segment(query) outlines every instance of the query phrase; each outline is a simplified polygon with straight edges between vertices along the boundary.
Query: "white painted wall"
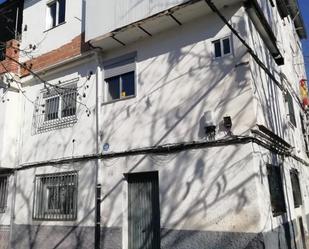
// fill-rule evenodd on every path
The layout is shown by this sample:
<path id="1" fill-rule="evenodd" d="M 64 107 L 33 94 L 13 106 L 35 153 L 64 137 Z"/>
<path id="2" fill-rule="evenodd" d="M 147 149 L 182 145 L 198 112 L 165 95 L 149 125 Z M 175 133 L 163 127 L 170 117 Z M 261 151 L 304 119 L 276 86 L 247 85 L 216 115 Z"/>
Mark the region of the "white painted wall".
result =
<path id="1" fill-rule="evenodd" d="M 215 112 L 218 126 L 218 138 L 226 136 L 225 130 L 219 127 L 219 123 L 223 120 L 223 116 L 230 115 L 233 121 L 233 131 L 235 135 L 249 134 L 249 130 L 255 123 L 255 117 L 252 111 L 251 94 L 251 84 L 249 80 L 249 69 L 245 66 L 234 67 L 235 65 L 248 60 L 244 49 L 227 28 L 222 25 L 215 16 L 212 14 L 149 39 L 106 53 L 103 60 L 125 54 L 133 51 L 137 51 L 137 97 L 112 103 L 104 103 L 104 89 L 101 98 L 101 116 L 100 120 L 102 129 L 101 144 L 110 143 L 110 151 L 118 151 L 152 145 L 197 140 L 204 140 L 203 115 L 205 111 L 211 110 Z M 233 54 L 221 59 L 214 59 L 212 41 L 231 35 L 233 43 Z M 242 9 L 238 10 L 235 6 L 235 9 L 226 9 L 227 15 L 233 16 L 232 23 L 239 26 L 243 35 L 245 30 Z"/>
<path id="2" fill-rule="evenodd" d="M 195 21 L 116 50 L 106 51 L 102 57 L 103 61 L 132 52 L 137 52 L 136 70 L 137 76 L 137 94 L 135 98 L 110 103 L 106 103 L 104 97 L 106 93 L 104 82 L 99 83 L 99 105 L 100 151 L 105 143 L 110 143 L 109 153 L 153 145 L 188 141 L 205 140 L 202 115 L 208 110 L 215 111 L 217 123 L 220 123 L 225 115 L 231 116 L 233 123 L 232 131 L 236 135 L 248 135 L 256 123 L 263 124 L 288 140 L 293 137 L 297 145 L 302 143 L 301 134 L 297 131 L 288 138 L 286 115 L 282 93 L 250 59 L 242 45 L 218 19 L 213 13 Z M 158 170 L 160 177 L 161 225 L 166 228 L 219 231 L 254 232 L 269 231 L 283 223 L 281 218 L 273 219 L 270 212 L 269 193 L 264 164 L 271 162 L 271 155 L 255 146 L 253 154 L 251 145 L 243 145 L 192 151 L 168 156 L 129 157 L 121 159 L 114 159 L 102 162 L 100 175 L 103 186 L 103 196 L 108 193 L 102 205 L 102 223 L 108 227 L 123 226 L 126 203 L 126 188 L 123 173 L 151 170 Z M 34 105 L 23 97 L 24 119 L 20 124 L 22 128 L 22 138 L 21 163 L 40 161 L 95 153 L 95 76 L 90 78 L 88 90 L 80 89 L 80 93 L 86 92 L 86 97 L 81 101 L 91 109 L 92 115 L 88 118 L 82 104 L 78 112 L 78 123 L 72 127 L 35 135 L 31 134 Z M 23 177 L 18 180 L 16 224 L 37 224 L 31 219 L 32 209 L 33 181 L 35 174 L 44 173 L 52 173 L 62 170 L 80 168 L 80 179 L 83 184 L 80 188 L 80 207 L 78 223 L 94 205 L 93 190 L 94 165 L 90 162 L 84 164 L 70 165 L 62 169 L 51 167 L 45 167 L 23 171 Z M 281 44 L 287 64 L 281 68 L 277 67 L 265 49 L 253 26 L 248 24 L 243 10 L 240 6 L 223 10 L 231 22 L 251 44 L 259 56 L 275 74 L 281 69 L 287 74 L 290 82 L 297 82 L 291 86 L 297 90 L 298 78 L 295 74 L 289 44 L 295 45 L 292 25 L 275 20 L 278 24 L 278 33 L 284 32 L 290 40 Z M 55 85 L 60 81 L 80 77 L 79 86 L 85 81 L 89 69 L 95 70 L 96 63 L 93 58 L 76 65 L 41 76 Z M 233 42 L 233 54 L 221 59 L 212 59 L 212 41 L 231 35 Z M 24 94 L 34 101 L 43 87 L 42 83 L 24 78 Z M 59 40 L 54 43 L 47 39 L 42 45 L 42 53 L 67 42 L 60 32 Z M 287 161 L 287 170 L 292 166 L 299 169 L 303 178 L 307 180 L 309 175 L 308 170 L 293 161 Z M 38 10 L 46 5 L 33 1 L 31 7 L 25 10 L 26 21 L 31 19 L 32 8 Z M 97 31 L 88 26 L 94 37 L 104 32 L 103 28 L 110 29 L 115 23 L 115 19 Z M 137 18 L 135 14 L 119 21 L 121 25 Z M 217 131 L 217 139 L 227 136 L 221 126 Z M 91 215 L 83 225 L 92 225 L 94 219 Z M 308 186 L 303 185 L 305 197 L 309 195 Z M 87 204 L 81 202 L 85 196 L 89 198 Z M 38 39 L 38 34 L 24 39 Z M 199 206 L 201 211 L 197 212 L 192 205 Z M 308 213 L 308 207 L 304 205 L 303 213 Z M 299 156 L 304 156 L 304 151 L 302 146 Z M 290 202 L 291 190 L 287 181 Z M 303 68 L 298 68 L 298 74 L 302 74 Z M 300 110 L 295 103 L 296 114 Z M 249 65 L 238 65 L 250 61 Z M 119 4 L 117 0 L 109 5 Z M 290 218 L 296 217 L 293 212 Z M 296 58 L 301 60 L 301 54 Z M 296 115 L 298 124 L 300 118 Z M 60 31 L 62 27 L 54 29 Z"/>
<path id="3" fill-rule="evenodd" d="M 102 225 L 109 227 L 123 227 L 124 240 L 127 235 L 125 228 L 128 203 L 127 196 L 127 183 L 123 175 L 124 173 L 150 171 L 158 171 L 159 175 L 161 221 L 161 228 L 180 230 L 194 230 L 222 232 L 234 232 L 259 233 L 259 211 L 256 192 L 256 181 L 257 175 L 252 166 L 253 158 L 251 143 L 246 145 L 230 146 L 185 151 L 180 153 L 164 155 L 135 156 L 109 160 L 102 162 L 102 179 L 104 179 L 102 187 L 103 199 L 102 206 Z"/>
<path id="4" fill-rule="evenodd" d="M 135 22 L 141 20 L 182 4 L 191 2 L 188 0 L 133 0 L 116 0 L 112 1 L 104 0 L 87 0 L 85 3 L 85 22 L 86 32 L 85 36 L 87 41 L 97 38 L 117 29 Z M 215 3 L 221 8 L 224 6 L 228 6 L 241 1 L 237 0 L 222 0 L 218 1 L 216 0 Z M 99 25 L 103 23 L 105 25 Z"/>
<path id="5" fill-rule="evenodd" d="M 17 180 L 16 191 L 16 195 L 15 216 L 14 223 L 18 225 L 22 224 L 37 225 L 51 225 L 80 226 L 93 226 L 94 224 L 95 187 L 93 183 L 95 180 L 95 161 L 88 161 L 86 162 L 82 162 L 56 166 L 44 166 L 46 167 L 33 168 L 21 171 Z M 69 172 L 71 171 L 78 171 L 78 176 L 77 215 L 77 219 L 74 221 L 39 221 L 32 219 L 33 211 L 33 205 L 34 185 L 35 175 L 46 174 L 50 174 L 62 172 Z"/>
<path id="6" fill-rule="evenodd" d="M 23 121 L 22 135 L 21 139 L 22 147 L 20 164 L 67 157 L 86 155 L 95 153 L 95 143 L 96 139 L 95 128 L 95 84 L 96 80 L 94 75 L 87 81 L 88 74 L 91 70 L 95 73 L 96 68 L 92 59 L 80 60 L 79 65 L 69 68 L 63 68 L 51 75 L 47 75 L 41 76 L 51 84 L 57 85 L 59 81 L 66 81 L 78 78 L 78 91 L 79 95 L 77 99 L 77 123 L 72 127 L 54 130 L 37 134 L 33 134 L 33 115 L 42 114 L 44 108 L 40 107 L 38 112 L 35 112 L 35 100 L 40 96 L 41 92 L 44 88 L 44 84 L 41 83 L 36 79 L 29 85 L 24 88 L 24 93 L 33 103 L 24 98 L 23 99 L 26 114 Z M 86 112 L 87 108 L 91 111 L 91 115 L 88 117 Z"/>
<path id="7" fill-rule="evenodd" d="M 7 168 L 14 168 L 17 162 L 17 158 L 16 156 L 18 152 L 19 142 L 20 120 L 21 122 L 20 114 L 19 109 L 20 111 L 20 97 L 18 93 L 8 92 L 4 94 L 2 93 L 0 96 L 2 96 L 0 104 L 1 114 L 1 119 L 0 123 L 1 127 L 0 136 L 0 145 L 1 143 L 0 152 L 0 167 Z"/>
<path id="8" fill-rule="evenodd" d="M 292 152 L 305 160 L 308 160 L 305 149 L 301 127 L 300 114 L 303 112 L 295 96 L 300 96 L 299 87 L 299 81 L 305 76 L 305 70 L 299 40 L 294 27 L 290 18 L 281 19 L 276 9 L 269 6 L 269 2 L 266 1 L 261 4 L 262 8 L 270 23 L 277 38 L 278 46 L 285 60 L 285 65 L 278 67 L 265 47 L 255 28 L 252 23 L 248 20 L 248 41 L 251 46 L 259 57 L 276 77 L 281 82 L 279 72 L 285 73 L 287 80 L 282 83 L 292 94 L 297 127 L 295 127 L 289 122 L 288 111 L 284 98 L 284 93 L 270 80 L 259 66 L 250 59 L 250 65 L 254 103 L 254 111 L 257 117 L 257 123 L 264 125 L 283 138 L 294 147 Z M 256 169 L 259 173 L 257 184 L 259 207 L 261 214 L 261 231 L 265 233 L 265 238 L 266 248 L 276 248 L 278 244 L 286 244 L 286 239 L 283 224 L 289 222 L 294 222 L 294 228 L 297 235 L 296 242 L 299 248 L 301 248 L 301 239 L 299 227 L 295 220 L 302 216 L 306 235 L 308 235 L 308 221 L 307 217 L 309 212 L 307 203 L 308 199 L 308 183 L 307 185 L 309 171 L 307 167 L 294 159 L 275 156 L 273 154 L 257 145 L 254 145 L 254 164 Z M 283 164 L 283 181 L 285 198 L 287 211 L 284 215 L 273 217 L 270 200 L 269 186 L 267 176 L 266 164 L 278 165 Z M 290 172 L 292 168 L 297 169 L 299 173 L 302 194 L 304 203 L 301 208 L 294 208 Z M 291 240 L 294 238 L 293 230 L 291 230 Z M 294 241 L 292 241 L 292 248 L 294 245 Z M 271 231 L 276 231 L 276 233 L 271 233 Z"/>
<path id="9" fill-rule="evenodd" d="M 299 84 L 301 79 L 304 78 L 305 71 L 301 49 L 298 44 L 299 40 L 291 21 L 286 18 L 282 20 L 276 11 L 272 16 L 272 23 L 276 24 L 277 33 L 276 33 L 278 44 L 281 50 L 285 60 L 285 65 L 278 67 L 265 47 L 254 26 L 249 20 L 248 24 L 249 32 L 249 37 L 248 41 L 258 56 L 276 77 L 281 83 L 280 73 L 283 73 L 288 79 L 281 82 L 293 97 L 295 116 L 298 127 L 294 127 L 289 121 L 288 110 L 284 98 L 284 93 L 275 85 L 258 65 L 251 60 L 252 87 L 255 100 L 254 103 L 254 108 L 257 114 L 257 122 L 264 125 L 279 135 L 295 147 L 294 153 L 303 158 L 307 158 L 305 151 L 303 137 L 301 129 L 300 113 L 303 113 L 302 109 L 297 100 L 296 96 L 300 97 Z"/>
<path id="10" fill-rule="evenodd" d="M 29 44 L 36 45 L 36 49 L 28 54 L 21 52 L 21 56 L 23 61 L 29 60 L 29 57 L 36 57 L 59 47 L 71 41 L 75 37 L 81 34 L 83 29 L 82 18 L 82 0 L 66 0 L 66 16 L 65 23 L 49 30 L 46 29 L 46 13 L 48 0 L 26 0 L 24 4 L 23 21 L 23 28 L 21 46 L 21 50 L 29 51 Z M 25 31 L 25 26 L 27 26 L 27 30 Z"/>
<path id="11" fill-rule="evenodd" d="M 96 0 L 86 0 L 86 40 L 89 40 L 105 34 L 115 29 L 126 25 L 157 13 L 182 3 L 187 2 L 187 0 L 169 0 L 165 1 L 143 0 L 144 1 L 138 0 L 129 1 L 127 0 L 113 0 L 115 1 L 103 0 L 98 1 Z M 98 23 L 104 23 L 104 25 L 98 25 Z"/>

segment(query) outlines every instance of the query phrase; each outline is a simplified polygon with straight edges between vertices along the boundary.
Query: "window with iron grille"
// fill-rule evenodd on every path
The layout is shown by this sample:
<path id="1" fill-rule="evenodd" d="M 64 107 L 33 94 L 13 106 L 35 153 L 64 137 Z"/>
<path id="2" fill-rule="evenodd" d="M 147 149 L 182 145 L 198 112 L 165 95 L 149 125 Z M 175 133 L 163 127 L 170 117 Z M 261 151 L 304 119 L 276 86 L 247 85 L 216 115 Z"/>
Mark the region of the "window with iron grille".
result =
<path id="1" fill-rule="evenodd" d="M 0 213 L 6 212 L 5 211 L 7 203 L 8 187 L 8 176 L 6 175 L 0 175 Z"/>
<path id="2" fill-rule="evenodd" d="M 35 192 L 34 201 L 33 218 L 43 220 L 75 220 L 77 217 L 77 199 L 78 177 L 78 172 L 63 172 L 65 173 L 60 173 L 44 175 L 37 175 L 35 178 Z"/>
<path id="3" fill-rule="evenodd" d="M 273 216 L 277 216 L 282 214 L 286 212 L 286 208 L 282 182 L 281 171 L 279 166 L 269 165 L 267 165 L 267 171 L 269 187 L 271 203 L 273 214 Z"/>
<path id="4" fill-rule="evenodd" d="M 293 194 L 294 206 L 296 208 L 300 207 L 302 205 L 302 201 L 300 185 L 298 172 L 296 170 L 292 169 L 290 172 L 291 182 Z"/>
<path id="5" fill-rule="evenodd" d="M 75 79 L 72 83 L 51 88 L 44 88 L 41 93 L 37 100 L 34 116 L 33 123 L 33 134 L 40 133 L 59 128 L 64 128 L 73 125 L 77 120 L 76 114 L 77 110 L 77 82 Z"/>

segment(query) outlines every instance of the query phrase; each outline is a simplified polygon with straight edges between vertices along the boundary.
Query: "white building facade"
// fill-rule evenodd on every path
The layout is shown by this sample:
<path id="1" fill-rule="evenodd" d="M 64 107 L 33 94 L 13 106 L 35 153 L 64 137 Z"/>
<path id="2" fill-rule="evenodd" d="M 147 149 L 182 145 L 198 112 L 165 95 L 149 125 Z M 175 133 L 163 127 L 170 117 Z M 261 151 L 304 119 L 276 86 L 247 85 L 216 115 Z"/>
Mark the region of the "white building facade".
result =
<path id="1" fill-rule="evenodd" d="M 309 168 L 307 126 L 307 102 L 304 84 L 306 77 L 300 40 L 307 37 L 296 0 L 227 1 L 173 0 L 160 1 L 94 0 L 81 1 L 65 0 L 25 0 L 21 40 L 7 43 L 6 56 L 0 66 L 3 88 L 1 93 L 0 148 L 0 248 L 99 248 L 110 249 L 187 248 L 304 249 L 309 246 Z"/>

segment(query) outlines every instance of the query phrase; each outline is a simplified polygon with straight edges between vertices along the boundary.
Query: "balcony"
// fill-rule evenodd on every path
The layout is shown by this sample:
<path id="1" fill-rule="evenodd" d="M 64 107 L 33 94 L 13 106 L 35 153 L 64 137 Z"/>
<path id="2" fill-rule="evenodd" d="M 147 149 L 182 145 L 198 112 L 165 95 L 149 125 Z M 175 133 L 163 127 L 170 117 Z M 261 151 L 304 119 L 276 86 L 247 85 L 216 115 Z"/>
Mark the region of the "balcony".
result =
<path id="1" fill-rule="evenodd" d="M 91 41 L 92 46 L 99 46 L 106 50 L 126 45 L 140 39 L 157 34 L 165 30 L 171 29 L 212 12 L 204 0 L 192 0 L 188 1 L 180 0 L 137 1 L 119 0 L 112 1 L 92 0 L 88 0 L 85 7 L 86 11 L 85 25 L 86 29 L 85 34 L 86 41 Z M 214 2 L 219 9 L 233 5 L 241 0 L 214 0 Z"/>

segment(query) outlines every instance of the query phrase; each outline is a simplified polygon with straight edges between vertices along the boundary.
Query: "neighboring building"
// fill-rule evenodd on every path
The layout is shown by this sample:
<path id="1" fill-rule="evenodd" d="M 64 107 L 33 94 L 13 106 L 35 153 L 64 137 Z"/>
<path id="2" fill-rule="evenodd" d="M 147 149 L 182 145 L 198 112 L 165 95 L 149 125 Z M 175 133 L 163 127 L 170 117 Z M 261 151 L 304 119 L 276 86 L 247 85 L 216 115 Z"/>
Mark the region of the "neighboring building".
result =
<path id="1" fill-rule="evenodd" d="M 0 65 L 1 81 L 0 160 L 0 248 L 86 248 L 123 249 L 173 248 L 177 249 L 198 248 L 276 249 L 282 248 L 305 249 L 309 244 L 309 177 L 307 99 L 304 63 L 300 40 L 307 36 L 296 0 L 243 1 L 235 0 L 156 0 L 113 1 L 89 0 L 85 1 L 61 0 L 25 0 L 22 13 L 21 38 L 7 42 L 5 59 Z"/>

